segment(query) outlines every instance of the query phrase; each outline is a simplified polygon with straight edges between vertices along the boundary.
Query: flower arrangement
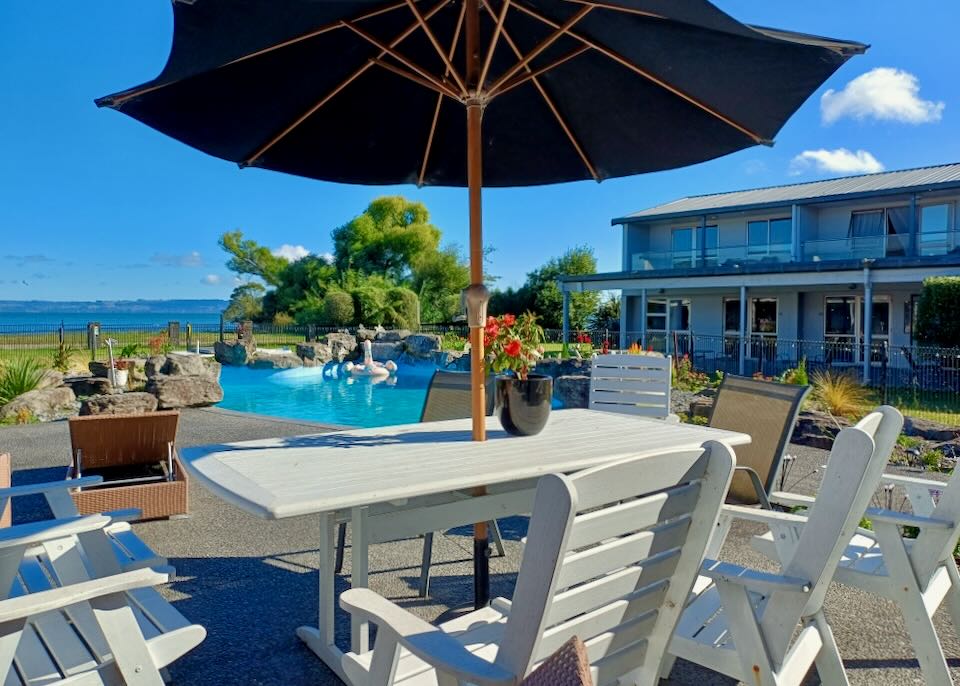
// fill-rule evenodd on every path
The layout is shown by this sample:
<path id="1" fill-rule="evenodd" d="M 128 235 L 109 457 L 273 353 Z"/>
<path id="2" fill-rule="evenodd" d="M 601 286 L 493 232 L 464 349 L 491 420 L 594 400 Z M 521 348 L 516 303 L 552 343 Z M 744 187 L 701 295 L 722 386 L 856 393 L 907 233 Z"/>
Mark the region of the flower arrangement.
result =
<path id="1" fill-rule="evenodd" d="M 512 314 L 505 314 L 498 317 L 489 316 L 484 329 L 484 346 L 487 352 L 487 361 L 490 369 L 496 373 L 511 371 L 521 380 L 527 379 L 529 372 L 543 356 L 544 334 L 533 313 L 528 312 L 518 317 Z"/>
<path id="2" fill-rule="evenodd" d="M 133 367 L 133 362 L 129 360 L 121 359 L 115 359 L 113 362 L 113 368 L 117 370 L 127 370 Z"/>

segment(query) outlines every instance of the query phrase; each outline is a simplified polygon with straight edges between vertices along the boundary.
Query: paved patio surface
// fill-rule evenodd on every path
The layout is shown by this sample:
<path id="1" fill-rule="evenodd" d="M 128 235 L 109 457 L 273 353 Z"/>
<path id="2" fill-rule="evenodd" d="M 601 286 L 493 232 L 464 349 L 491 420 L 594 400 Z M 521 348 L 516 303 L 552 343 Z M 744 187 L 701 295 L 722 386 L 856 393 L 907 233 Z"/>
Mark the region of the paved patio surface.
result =
<path id="1" fill-rule="evenodd" d="M 140 536 L 177 566 L 178 577 L 163 591 L 189 619 L 206 627 L 209 635 L 202 645 L 169 668 L 174 683 L 182 685 L 258 684 L 341 684 L 293 635 L 297 625 L 315 623 L 319 525 L 316 516 L 269 522 L 252 517 L 220 501 L 197 484 L 191 484 L 191 516 L 186 519 L 136 524 Z M 827 596 L 826 611 L 841 650 L 851 685 L 923 683 L 902 619 L 894 605 L 854 589 L 834 584 Z M 416 591 L 422 542 L 411 540 L 371 546 L 370 587 L 428 620 L 472 599 L 472 546 L 468 527 L 436 537 L 431 598 L 418 599 Z M 13 454 L 15 484 L 62 478 L 70 453 L 66 422 L 0 428 L 0 450 Z M 274 420 L 213 410 L 185 410 L 178 439 L 181 446 L 313 433 L 324 430 L 321 425 Z M 520 537 L 525 533 L 526 519 L 518 517 L 501 522 L 506 540 L 507 556 L 490 560 L 493 594 L 510 596 L 516 575 Z M 798 492 L 815 493 L 826 452 L 793 446 L 792 453 L 798 455 L 785 484 Z M 747 546 L 748 537 L 762 529 L 745 525 L 734 529 L 723 553 L 724 559 L 762 569 L 774 568 Z M 670 683 L 698 685 L 731 684 L 732 680 L 679 661 Z M 941 611 L 937 625 L 956 680 L 960 678 L 960 644 L 949 618 Z M 42 509 L 34 499 L 15 508 L 17 522 L 40 516 Z M 350 557 L 348 550 L 340 586 L 349 587 Z M 346 626 L 347 618 L 340 613 L 337 620 Z M 807 680 L 817 684 L 815 672 Z"/>

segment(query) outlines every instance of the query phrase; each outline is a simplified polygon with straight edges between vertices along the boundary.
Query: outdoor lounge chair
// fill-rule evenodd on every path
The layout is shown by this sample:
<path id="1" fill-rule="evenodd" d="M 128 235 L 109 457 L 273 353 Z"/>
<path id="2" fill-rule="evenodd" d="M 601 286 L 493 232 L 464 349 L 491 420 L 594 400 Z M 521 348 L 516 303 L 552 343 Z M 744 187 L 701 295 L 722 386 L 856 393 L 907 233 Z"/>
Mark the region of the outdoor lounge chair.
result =
<path id="1" fill-rule="evenodd" d="M 433 375 L 429 384 L 420 421 L 425 422 L 470 418 L 471 414 L 470 373 L 437 369 Z M 432 559 L 434 532 L 425 532 L 418 592 L 420 597 L 426 597 L 429 592 L 430 570 Z M 341 573 L 345 548 L 346 522 L 339 524 L 335 568 L 335 573 Z M 499 556 L 505 555 L 500 529 L 496 521 L 490 521 L 487 528 Z M 486 391 L 487 415 L 492 415 L 494 410 L 494 397 L 492 380 L 488 380 Z"/>
<path id="2" fill-rule="evenodd" d="M 672 357 L 612 353 L 593 357 L 590 381 L 588 409 L 614 412 L 678 422 L 680 418 L 671 412 Z"/>
<path id="3" fill-rule="evenodd" d="M 90 566 L 91 556 L 80 541 L 102 532 L 111 520 L 102 514 L 17 525 L 0 530 L 0 575 L 3 591 L 0 595 L 0 679 L 4 684 L 117 683 L 163 686 L 160 670 L 202 642 L 206 634 L 203 627 L 191 624 L 152 587 L 168 580 L 168 576 L 147 568 L 101 576 Z"/>
<path id="4" fill-rule="evenodd" d="M 706 559 L 694 590 L 694 597 L 685 610 L 670 645 L 671 654 L 745 683 L 767 686 L 795 686 L 800 684 L 815 663 L 822 684 L 848 684 L 842 661 L 822 608 L 826 592 L 845 548 L 877 486 L 890 453 L 876 449 L 874 438 L 884 416 L 874 411 L 860 425 L 842 430 L 835 441 L 820 491 L 820 498 L 778 573 L 759 572 L 729 563 Z M 777 538 L 794 536 L 797 523 L 808 519 L 783 512 L 728 505 L 722 510 L 744 520 L 766 524 Z M 664 663 L 664 677 L 670 674 L 672 659 Z"/>
<path id="5" fill-rule="evenodd" d="M 378 627 L 373 652 L 344 654 L 342 666 L 351 683 L 373 686 L 435 684 L 515 684 L 574 635 L 583 638 L 594 683 L 605 685 L 617 682 L 653 686 L 658 682 L 661 661 L 697 574 L 708 538 L 729 483 L 735 459 L 730 448 L 712 441 L 700 448 L 614 462 L 569 475 L 546 475 L 538 481 L 528 536 L 512 602 L 499 597 L 490 605 L 435 627 L 368 589 L 350 589 L 340 596 L 341 607 Z"/>
<path id="6" fill-rule="evenodd" d="M 731 375 L 725 375 L 716 396 L 709 423 L 711 427 L 750 434 L 752 439 L 750 444 L 737 447 L 737 471 L 731 484 L 729 500 L 744 505 L 760 505 L 769 510 L 768 494 L 773 488 L 781 467 L 783 456 L 792 435 L 802 402 L 809 391 L 809 386 L 805 386 L 768 382 Z"/>

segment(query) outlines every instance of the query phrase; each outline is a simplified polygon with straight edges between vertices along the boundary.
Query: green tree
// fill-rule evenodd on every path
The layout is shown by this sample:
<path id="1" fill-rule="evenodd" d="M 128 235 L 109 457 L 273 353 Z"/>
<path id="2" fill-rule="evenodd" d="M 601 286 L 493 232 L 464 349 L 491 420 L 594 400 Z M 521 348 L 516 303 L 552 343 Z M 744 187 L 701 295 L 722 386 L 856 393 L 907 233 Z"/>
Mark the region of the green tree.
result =
<path id="1" fill-rule="evenodd" d="M 589 327 L 594 330 L 600 330 L 619 331 L 620 327 L 621 303 L 621 298 L 614 296 L 610 296 L 602 300 L 595 311 L 588 320 Z"/>
<path id="2" fill-rule="evenodd" d="M 492 292 L 488 307 L 489 314 L 496 316 L 504 314 L 516 314 L 536 310 L 532 292 L 526 285 L 516 289 L 509 287 L 504 290 L 496 290 Z"/>
<path id="3" fill-rule="evenodd" d="M 949 347 L 960 346 L 960 277 L 930 277 L 924 280 L 917 308 L 916 329 L 915 336 L 918 341 L 925 344 Z"/>
<path id="4" fill-rule="evenodd" d="M 411 278 L 415 264 L 429 254 L 438 251 L 441 231 L 429 222 L 429 213 L 422 203 L 409 201 L 400 196 L 385 196 L 373 200 L 364 212 L 346 224 L 334 230 L 332 234 L 336 267 L 340 271 L 356 270 L 366 274 L 380 274 L 396 282 L 404 282 Z"/>
<path id="5" fill-rule="evenodd" d="M 267 247 L 257 244 L 254 240 L 244 239 L 242 231 L 225 232 L 219 239 L 219 246 L 231 256 L 227 263 L 229 269 L 239 274 L 246 274 L 261 278 L 266 283 L 272 286 L 278 286 L 281 282 L 283 274 L 290 264 L 286 259 L 273 255 Z"/>
<path id="6" fill-rule="evenodd" d="M 469 284 L 469 268 L 463 261 L 458 249 L 453 245 L 441 250 L 428 253 L 420 257 L 414 265 L 411 289 L 418 295 L 421 305 L 420 320 L 431 323 L 439 323 L 450 322 L 460 310 L 461 291 Z"/>
<path id="7" fill-rule="evenodd" d="M 544 265 L 528 274 L 525 286 L 531 293 L 533 302 L 533 311 L 539 315 L 541 325 L 545 328 L 560 328 L 562 324 L 562 296 L 558 281 L 559 276 L 592 274 L 597 271 L 596 259 L 591 248 L 587 246 L 579 246 L 569 250 L 560 257 L 551 259 Z M 572 329 L 586 329 L 588 319 L 597 309 L 600 299 L 599 292 L 586 291 L 581 293 L 572 293 L 570 300 L 570 324 Z"/>
<path id="8" fill-rule="evenodd" d="M 324 312 L 323 323 L 332 326 L 344 326 L 352 324 L 354 320 L 355 314 L 353 299 L 348 293 L 338 290 L 329 290 L 325 296 L 323 304 Z"/>
<path id="9" fill-rule="evenodd" d="M 233 289 L 228 306 L 224 312 L 224 320 L 229 321 L 260 320 L 263 313 L 263 297 L 266 290 L 262 284 L 255 282 L 249 282 L 238 285 Z"/>
<path id="10" fill-rule="evenodd" d="M 279 312 L 286 312 L 296 317 L 300 310 L 314 306 L 322 313 L 322 300 L 330 286 L 336 283 L 338 275 L 335 267 L 319 256 L 310 255 L 288 264 L 280 276 L 275 288 L 264 301 L 264 313 L 271 317 Z M 315 321 L 305 323 L 317 323 Z"/>

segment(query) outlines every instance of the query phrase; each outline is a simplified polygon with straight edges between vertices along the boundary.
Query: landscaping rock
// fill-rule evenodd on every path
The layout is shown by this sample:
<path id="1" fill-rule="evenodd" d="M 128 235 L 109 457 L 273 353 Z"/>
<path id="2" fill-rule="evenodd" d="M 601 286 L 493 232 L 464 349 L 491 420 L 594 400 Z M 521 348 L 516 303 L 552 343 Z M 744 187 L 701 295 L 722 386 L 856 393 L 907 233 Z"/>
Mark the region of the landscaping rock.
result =
<path id="1" fill-rule="evenodd" d="M 413 358 L 421 360 L 433 359 L 436 352 L 440 351 L 441 347 L 441 340 L 439 336 L 432 334 L 410 334 L 403 341 L 406 354 Z"/>
<path id="2" fill-rule="evenodd" d="M 348 333 L 331 333 L 326 335 L 325 340 L 330 350 L 331 358 L 341 362 L 352 353 L 358 346 L 357 338 Z"/>
<path id="3" fill-rule="evenodd" d="M 168 354 L 161 369 L 161 373 L 170 376 L 201 376 L 219 379 L 221 366 L 218 362 L 193 354 Z"/>
<path id="4" fill-rule="evenodd" d="M 367 340 L 374 341 L 379 333 L 385 332 L 385 330 L 382 326 L 378 326 L 373 329 L 368 329 L 361 325 L 357 330 L 356 339 L 360 342 Z"/>
<path id="5" fill-rule="evenodd" d="M 64 375 L 59 371 L 48 369 L 43 374 L 34 390 L 40 390 L 57 387 L 63 385 Z"/>
<path id="6" fill-rule="evenodd" d="M 51 388 L 36 389 L 23 394 L 15 398 L 0 409 L 0 419 L 6 420 L 13 419 L 20 415 L 27 414 L 34 417 L 40 421 L 49 421 L 77 414 L 76 397 L 72 389 L 66 386 L 59 386 Z"/>
<path id="7" fill-rule="evenodd" d="M 470 367 L 470 357 L 468 351 L 442 351 L 434 353 L 434 362 L 439 368 L 460 371 L 469 371 Z"/>
<path id="8" fill-rule="evenodd" d="M 552 358 L 550 359 L 542 360 L 536 365 L 535 372 L 539 374 L 545 374 L 555 378 L 562 376 L 577 375 L 584 375 L 589 376 L 591 372 L 591 360 L 566 359 L 562 360 Z"/>
<path id="9" fill-rule="evenodd" d="M 214 355 L 217 362 L 228 365 L 235 366 L 243 366 L 247 364 L 249 358 L 254 354 L 256 347 L 251 338 L 237 341 L 218 341 L 214 343 Z"/>
<path id="10" fill-rule="evenodd" d="M 248 367 L 255 369 L 284 369 L 302 367 L 304 362 L 296 355 L 292 353 L 278 354 L 266 354 L 259 351 L 248 363 Z"/>
<path id="11" fill-rule="evenodd" d="M 318 362 L 322 364 L 333 359 L 330 347 L 326 342 L 309 342 L 307 343 L 298 343 L 296 349 L 297 356 L 302 359 L 305 365 L 309 361 L 311 366 L 315 366 Z"/>
<path id="12" fill-rule="evenodd" d="M 149 379 L 159 375 L 162 373 L 162 369 L 166 361 L 165 356 L 152 356 L 145 361 L 144 368 L 145 376 Z"/>
<path id="13" fill-rule="evenodd" d="M 129 392 L 131 393 L 96 395 L 81 402 L 80 415 L 117 414 L 141 414 L 156 411 L 158 406 L 158 398 L 152 394 L 145 392 Z"/>
<path id="14" fill-rule="evenodd" d="M 562 404 L 563 408 L 567 409 L 574 408 L 587 408 L 589 399 L 590 376 L 584 375 L 564 375 L 557 377 L 554 381 L 554 395 Z"/>
<path id="15" fill-rule="evenodd" d="M 701 397 L 697 397 L 692 400 L 688 407 L 688 415 L 691 417 L 701 417 L 709 420 L 712 411 L 713 401 L 711 398 Z"/>
<path id="16" fill-rule="evenodd" d="M 412 334 L 409 330 L 401 329 L 396 330 L 379 330 L 374 339 L 375 341 L 390 342 L 396 342 L 404 340 Z"/>
<path id="17" fill-rule="evenodd" d="M 68 377 L 63 380 L 64 385 L 70 387 L 76 396 L 93 396 L 113 393 L 113 386 L 109 379 L 95 376 L 78 376 L 76 377 Z"/>
<path id="18" fill-rule="evenodd" d="M 390 360 L 396 361 L 402 354 L 404 350 L 404 345 L 401 341 L 392 342 L 376 341 L 372 343 L 372 356 L 375 361 L 384 362 Z"/>
<path id="19" fill-rule="evenodd" d="M 940 442 L 947 441 L 952 441 L 960 436 L 960 429 L 925 419 L 906 416 L 904 423 L 904 433 L 911 436 L 918 436 L 927 440 Z"/>
<path id="20" fill-rule="evenodd" d="M 172 376 L 160 375 L 149 380 L 146 387 L 147 392 L 156 396 L 158 409 L 172 409 L 186 407 L 196 407 L 212 405 L 223 400 L 223 390 L 217 380 L 208 376 Z"/>
<path id="21" fill-rule="evenodd" d="M 130 358 L 128 361 L 133 363 L 128 369 L 130 383 L 135 385 L 145 383 L 148 378 L 145 367 L 147 360 L 142 358 Z"/>
<path id="22" fill-rule="evenodd" d="M 834 439 L 841 429 L 851 425 L 849 421 L 841 417 L 835 417 L 824 413 L 812 411 L 803 411 L 798 418 L 792 437 L 791 442 L 802 445 L 828 450 L 832 448 Z"/>
<path id="23" fill-rule="evenodd" d="M 88 364 L 88 368 L 92 375 L 103 378 L 109 378 L 109 373 L 110 367 L 109 362 L 101 361 L 90 361 Z"/>

